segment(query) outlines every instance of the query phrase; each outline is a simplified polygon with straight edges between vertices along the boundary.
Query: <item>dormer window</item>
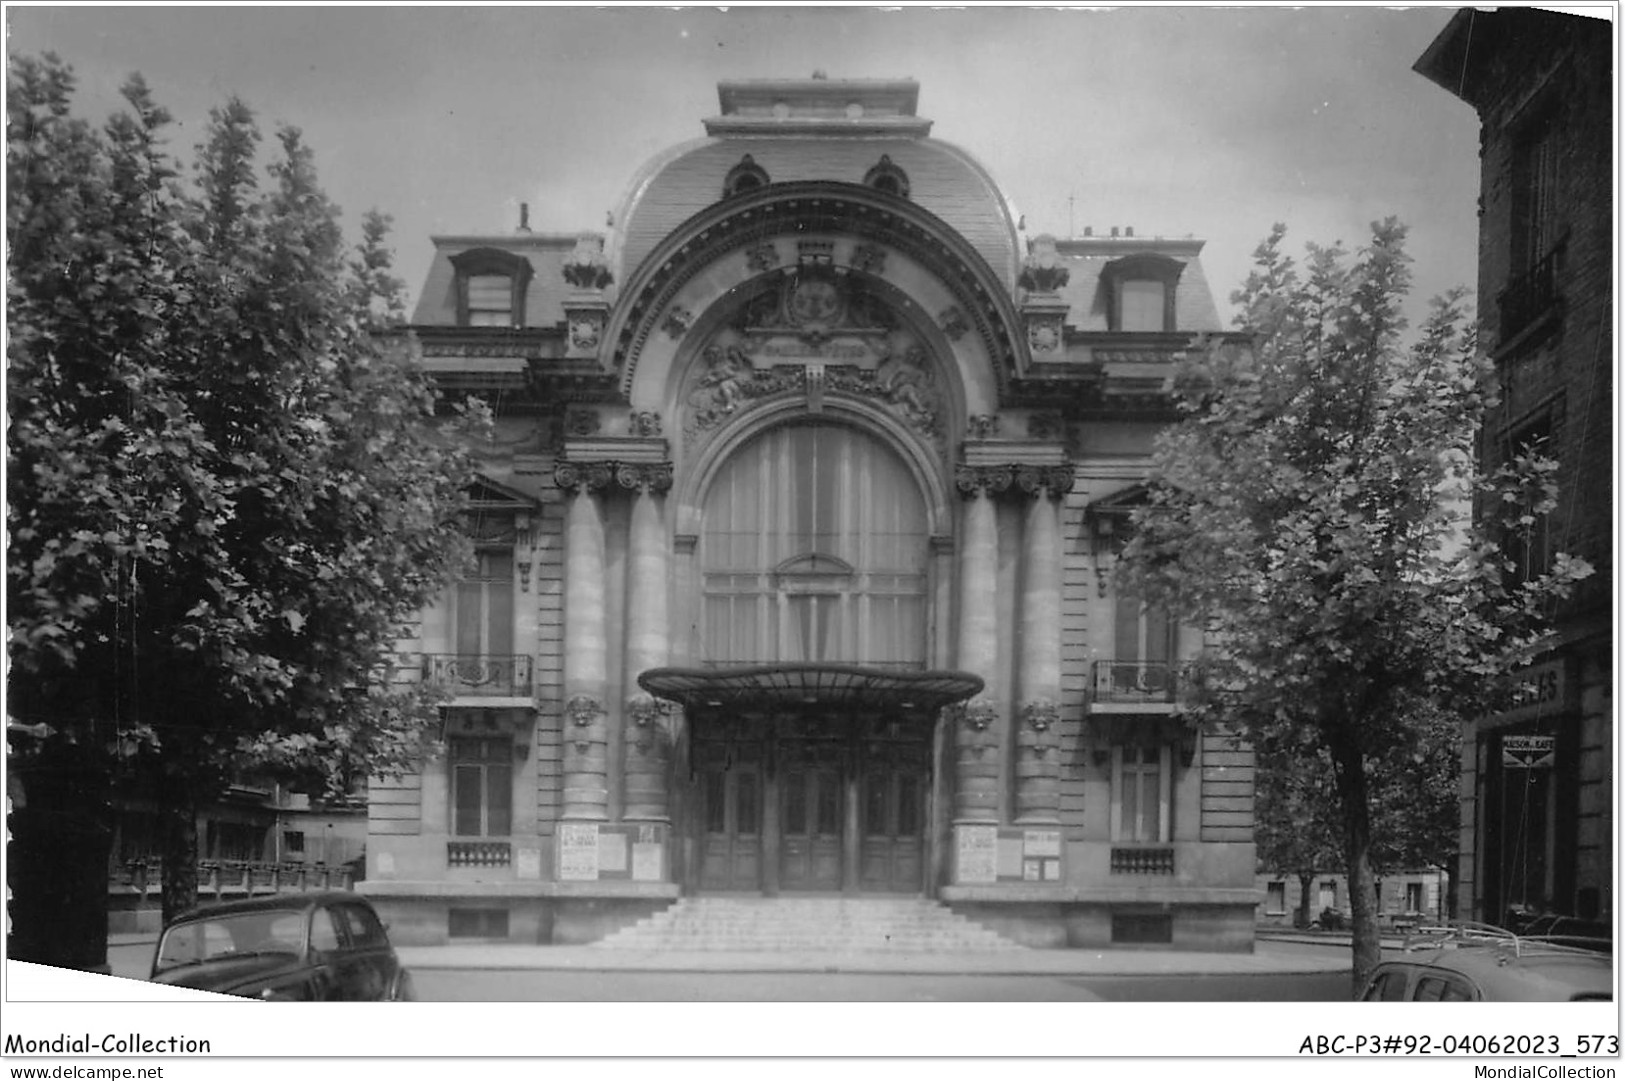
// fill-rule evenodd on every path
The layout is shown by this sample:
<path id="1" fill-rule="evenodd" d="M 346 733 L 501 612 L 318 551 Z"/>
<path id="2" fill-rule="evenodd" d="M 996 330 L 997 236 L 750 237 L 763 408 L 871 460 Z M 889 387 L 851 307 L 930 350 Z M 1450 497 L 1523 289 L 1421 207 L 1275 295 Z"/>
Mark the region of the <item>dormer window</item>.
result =
<path id="1" fill-rule="evenodd" d="M 1114 260 L 1103 267 L 1102 278 L 1108 292 L 1108 317 L 1110 330 L 1124 332 L 1163 332 L 1176 330 L 1176 288 L 1185 263 L 1156 254 L 1141 254 Z"/>
<path id="2" fill-rule="evenodd" d="M 864 179 L 864 184 L 875 189 L 900 198 L 908 198 L 910 190 L 909 180 L 905 172 L 894 164 L 888 155 L 882 155 L 880 161 L 867 172 Z"/>
<path id="3" fill-rule="evenodd" d="M 730 170 L 725 179 L 723 189 L 723 198 L 728 198 L 766 186 L 770 180 L 765 170 L 755 163 L 751 155 L 745 154 L 737 165 Z"/>
<path id="4" fill-rule="evenodd" d="M 498 249 L 480 248 L 462 252 L 451 257 L 456 276 L 458 325 L 462 326 L 515 328 L 525 326 L 525 296 L 532 269 L 529 261 L 522 256 Z"/>

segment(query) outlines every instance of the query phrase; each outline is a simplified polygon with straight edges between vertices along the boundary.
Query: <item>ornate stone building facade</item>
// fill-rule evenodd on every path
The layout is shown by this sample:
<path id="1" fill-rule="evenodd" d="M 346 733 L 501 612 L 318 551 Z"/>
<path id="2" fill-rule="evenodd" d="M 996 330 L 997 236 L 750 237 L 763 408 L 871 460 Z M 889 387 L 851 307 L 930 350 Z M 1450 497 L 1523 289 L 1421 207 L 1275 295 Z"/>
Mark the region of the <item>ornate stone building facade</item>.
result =
<path id="1" fill-rule="evenodd" d="M 1608 924 L 1613 918 L 1615 712 L 1613 704 L 1613 532 L 1615 527 L 1613 415 L 1615 260 L 1614 25 L 1610 20 L 1524 8 L 1458 11 L 1414 68 L 1475 109 L 1480 118 L 1479 338 L 1495 363 L 1502 401 L 1486 419 L 1479 443 L 1480 465 L 1488 471 L 1531 447 L 1557 462 L 1557 508 L 1516 536 L 1503 538 L 1516 580 L 1545 573 L 1557 551 L 1585 558 L 1596 571 L 1552 614 L 1556 632 L 1552 648 L 1521 674 L 1513 707 L 1470 723 L 1464 737 L 1458 897 L 1462 917 L 1514 925 L 1538 911 Z"/>
<path id="2" fill-rule="evenodd" d="M 444 757 L 372 788 L 366 888 L 406 940 L 589 941 L 688 895 L 911 894 L 939 901 L 1025 943 L 1058 946 L 1152 941 L 1187 948 L 1250 948 L 1255 903 L 1251 756 L 1219 734 L 1191 730 L 1175 712 L 1181 658 L 1198 644 L 1132 597 L 1114 595 L 1110 572 L 1181 355 L 1221 329 L 1194 241 L 1120 235 L 1027 239 L 1002 193 L 969 154 L 931 137 L 911 80 L 725 82 L 703 138 L 657 156 L 634 179 L 607 236 L 440 237 L 412 330 L 447 392 L 484 395 L 499 419 L 470 508 L 479 566 L 402 643 L 411 671 L 448 687 Z"/>

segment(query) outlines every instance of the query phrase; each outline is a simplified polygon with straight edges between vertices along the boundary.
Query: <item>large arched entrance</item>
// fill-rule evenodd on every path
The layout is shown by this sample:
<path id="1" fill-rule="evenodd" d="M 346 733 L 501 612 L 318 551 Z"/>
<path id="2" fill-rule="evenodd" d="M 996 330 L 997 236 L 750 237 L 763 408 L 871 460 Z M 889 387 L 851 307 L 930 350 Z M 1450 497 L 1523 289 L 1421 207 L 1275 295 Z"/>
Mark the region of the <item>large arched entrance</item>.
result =
<path id="1" fill-rule="evenodd" d="M 696 553 L 699 669 L 645 675 L 643 688 L 686 705 L 693 798 L 690 886 L 699 891 L 921 892 L 927 876 L 933 731 L 938 708 L 979 688 L 980 679 L 928 672 L 932 534 L 925 500 L 906 462 L 878 436 L 832 418 L 802 416 L 762 431 L 735 449 L 714 472 L 699 503 L 701 528 Z"/>

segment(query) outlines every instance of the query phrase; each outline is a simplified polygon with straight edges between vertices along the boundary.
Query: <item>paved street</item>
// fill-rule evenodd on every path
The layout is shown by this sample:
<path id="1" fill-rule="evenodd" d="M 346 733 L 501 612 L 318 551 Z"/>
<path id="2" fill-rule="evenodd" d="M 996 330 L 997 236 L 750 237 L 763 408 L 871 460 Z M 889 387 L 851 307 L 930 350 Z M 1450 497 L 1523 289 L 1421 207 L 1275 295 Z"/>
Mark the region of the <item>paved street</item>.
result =
<path id="1" fill-rule="evenodd" d="M 774 973 L 581 972 L 577 971 L 466 971 L 443 969 L 418 971 L 413 975 L 421 1001 L 784 1001 L 810 1002 L 1057 1001 L 1344 1001 L 1349 995 L 1349 974 L 1176 977 L 1094 977 Z"/>
<path id="2" fill-rule="evenodd" d="M 1263 942 L 1249 955 L 1199 954 L 1153 951 L 1031 951 L 987 957 L 902 955 L 881 962 L 891 970 L 853 971 L 854 958 L 829 957 L 815 966 L 804 956 L 723 954 L 646 957 L 628 952 L 565 947 L 418 947 L 401 950 L 423 1001 L 1341 1001 L 1350 993 L 1346 943 Z M 109 962 L 115 976 L 144 979 L 154 943 L 124 940 L 109 945 Z"/>

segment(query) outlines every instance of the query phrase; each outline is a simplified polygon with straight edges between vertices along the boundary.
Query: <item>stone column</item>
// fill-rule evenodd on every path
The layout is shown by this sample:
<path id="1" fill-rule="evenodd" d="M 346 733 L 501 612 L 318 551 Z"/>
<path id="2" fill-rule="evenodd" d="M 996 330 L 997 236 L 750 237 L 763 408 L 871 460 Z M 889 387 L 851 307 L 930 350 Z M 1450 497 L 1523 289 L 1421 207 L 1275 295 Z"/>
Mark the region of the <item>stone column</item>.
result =
<path id="1" fill-rule="evenodd" d="M 664 722 L 665 709 L 635 683 L 639 673 L 669 664 L 670 636 L 667 614 L 671 564 L 660 499 L 673 483 L 671 463 L 642 465 L 621 465 L 617 471 L 619 485 L 634 492 L 630 523 L 629 588 L 627 615 L 625 752 L 623 756 L 624 820 L 632 821 L 669 822 L 667 774 L 671 743 Z"/>
<path id="2" fill-rule="evenodd" d="M 960 467 L 955 482 L 964 499 L 959 554 L 958 637 L 956 667 L 984 678 L 984 694 L 949 716 L 955 716 L 955 787 L 953 810 L 955 823 L 996 823 L 998 819 L 998 779 L 1000 771 L 996 728 L 998 718 L 996 669 L 998 652 L 997 597 L 997 530 L 993 497 L 1010 485 L 1009 470 Z"/>
<path id="3" fill-rule="evenodd" d="M 594 494 L 609 484 L 612 472 L 608 464 L 559 462 L 554 473 L 559 488 L 567 492 L 565 564 L 565 625 L 563 751 L 563 820 L 600 821 L 607 819 L 607 732 L 606 728 L 607 664 L 604 527 L 601 511 Z"/>
<path id="4" fill-rule="evenodd" d="M 1018 487 L 1030 499 L 1025 520 L 1020 628 L 1020 679 L 1021 713 L 1016 735 L 1015 804 L 1017 824 L 1055 824 L 1059 822 L 1059 775 L 1058 724 L 1061 681 L 1061 552 L 1058 502 L 1073 485 L 1073 471 L 1069 465 L 1049 468 L 1020 468 L 1016 476 Z"/>

